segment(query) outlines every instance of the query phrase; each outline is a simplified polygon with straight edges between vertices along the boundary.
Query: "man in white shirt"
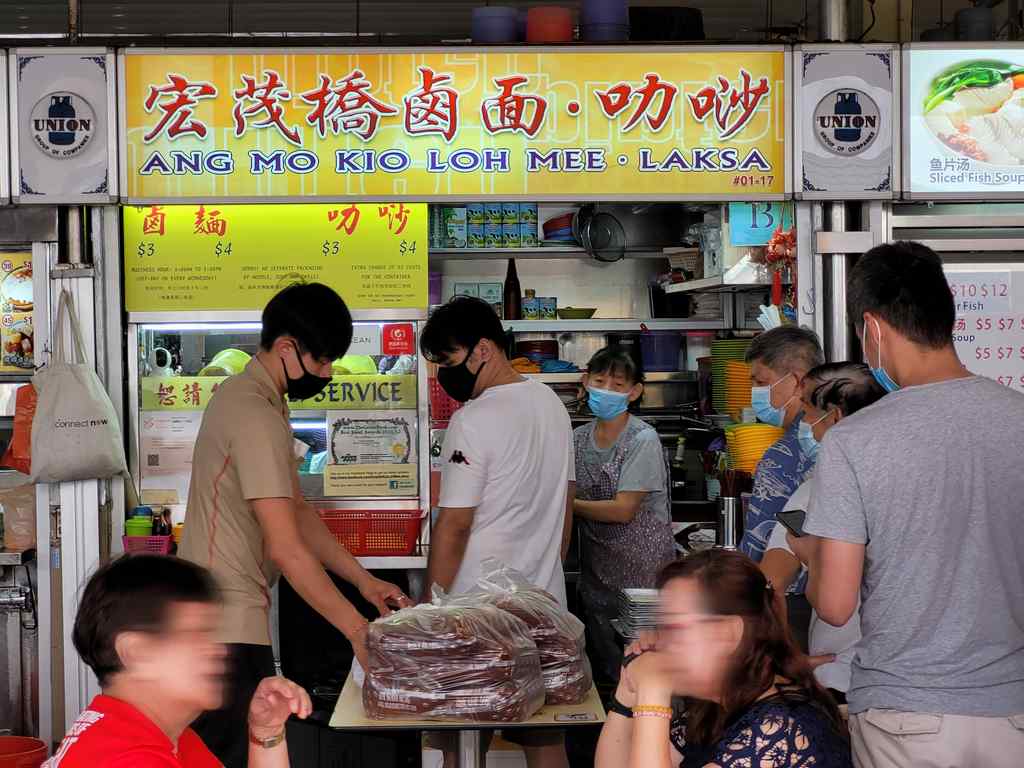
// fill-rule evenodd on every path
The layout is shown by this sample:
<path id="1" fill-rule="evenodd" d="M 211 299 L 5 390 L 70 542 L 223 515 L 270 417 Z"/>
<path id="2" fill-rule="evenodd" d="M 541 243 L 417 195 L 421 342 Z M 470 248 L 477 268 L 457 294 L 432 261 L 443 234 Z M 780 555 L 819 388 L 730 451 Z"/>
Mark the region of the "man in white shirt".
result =
<path id="1" fill-rule="evenodd" d="M 457 297 L 434 312 L 423 331 L 420 344 L 425 357 L 438 365 L 438 382 L 452 398 L 467 404 L 453 415 L 444 442 L 439 516 L 434 525 L 423 601 L 429 600 L 433 584 L 454 595 L 472 589 L 480 573 L 482 559 L 492 557 L 524 574 L 532 583 L 549 591 L 565 606 L 566 598 L 562 560 L 568 546 L 575 489 L 573 435 L 568 411 L 552 390 L 517 373 L 507 359 L 505 330 L 491 306 L 477 298 Z M 563 737 L 542 732 L 521 734 L 529 768 L 567 766 Z"/>

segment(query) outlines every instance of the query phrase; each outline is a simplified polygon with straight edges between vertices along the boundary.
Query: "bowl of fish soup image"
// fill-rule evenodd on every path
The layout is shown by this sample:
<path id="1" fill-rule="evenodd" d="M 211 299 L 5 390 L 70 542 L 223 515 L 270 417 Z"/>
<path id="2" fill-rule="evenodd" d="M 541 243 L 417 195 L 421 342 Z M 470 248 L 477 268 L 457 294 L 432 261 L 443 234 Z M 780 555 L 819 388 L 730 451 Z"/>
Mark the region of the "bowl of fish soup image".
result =
<path id="1" fill-rule="evenodd" d="M 980 59 L 958 63 L 938 74 L 931 82 L 922 106 L 925 123 L 937 139 L 960 156 L 979 162 L 1003 166 L 1024 164 L 1024 65 L 992 59 Z"/>

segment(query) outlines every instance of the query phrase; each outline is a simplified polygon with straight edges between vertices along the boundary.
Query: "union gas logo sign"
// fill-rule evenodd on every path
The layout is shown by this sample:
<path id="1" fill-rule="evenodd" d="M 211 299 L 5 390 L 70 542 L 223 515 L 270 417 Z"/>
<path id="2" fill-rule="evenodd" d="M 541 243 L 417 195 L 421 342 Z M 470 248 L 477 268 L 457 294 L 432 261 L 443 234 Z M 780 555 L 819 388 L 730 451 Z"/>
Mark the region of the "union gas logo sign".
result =
<path id="1" fill-rule="evenodd" d="M 818 103 L 813 116 L 815 133 L 822 146 L 831 153 L 846 157 L 856 156 L 864 152 L 875 141 L 880 131 L 880 113 L 878 107 L 871 97 L 862 91 L 851 89 L 844 89 L 831 92 Z"/>
<path id="2" fill-rule="evenodd" d="M 86 100 L 76 94 L 68 92 L 55 92 L 44 97 L 34 107 L 31 114 L 31 135 L 34 143 L 42 152 L 54 158 L 63 159 L 74 157 L 82 152 L 89 143 L 97 128 L 94 111 Z"/>

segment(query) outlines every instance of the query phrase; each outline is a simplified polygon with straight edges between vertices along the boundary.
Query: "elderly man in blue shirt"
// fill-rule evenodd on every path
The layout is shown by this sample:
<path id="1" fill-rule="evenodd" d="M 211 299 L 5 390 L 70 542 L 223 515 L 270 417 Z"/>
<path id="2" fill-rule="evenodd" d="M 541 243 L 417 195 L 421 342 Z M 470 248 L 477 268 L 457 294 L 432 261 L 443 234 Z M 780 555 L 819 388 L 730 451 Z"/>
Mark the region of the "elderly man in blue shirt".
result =
<path id="1" fill-rule="evenodd" d="M 745 357 L 751 367 L 752 403 L 760 422 L 784 428 L 786 433 L 765 452 L 756 469 L 742 537 L 738 548 L 761 566 L 770 579 L 774 567 L 785 571 L 791 567 L 777 550 L 766 553 L 767 545 L 776 521 L 776 514 L 782 511 L 789 498 L 806 479 L 814 465 L 814 457 L 802 450 L 798 435 L 802 412 L 801 397 L 803 380 L 811 369 L 826 362 L 818 336 L 810 330 L 793 326 L 782 326 L 764 332 L 754 339 Z M 799 641 L 806 649 L 807 629 L 810 619 L 810 607 L 805 598 L 806 575 L 801 575 L 787 596 L 790 620 Z"/>

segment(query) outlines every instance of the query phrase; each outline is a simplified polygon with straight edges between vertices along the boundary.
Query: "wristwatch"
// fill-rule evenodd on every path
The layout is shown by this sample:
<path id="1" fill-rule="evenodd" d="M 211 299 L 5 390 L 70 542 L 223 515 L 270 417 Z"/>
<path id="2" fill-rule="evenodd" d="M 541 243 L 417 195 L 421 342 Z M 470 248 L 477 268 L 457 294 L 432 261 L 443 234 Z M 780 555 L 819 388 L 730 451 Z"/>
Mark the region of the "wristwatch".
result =
<path id="1" fill-rule="evenodd" d="M 283 727 L 281 732 L 274 736 L 264 739 L 256 737 L 252 730 L 249 731 L 249 742 L 264 749 L 270 749 L 276 747 L 284 741 L 285 737 L 285 731 Z"/>

